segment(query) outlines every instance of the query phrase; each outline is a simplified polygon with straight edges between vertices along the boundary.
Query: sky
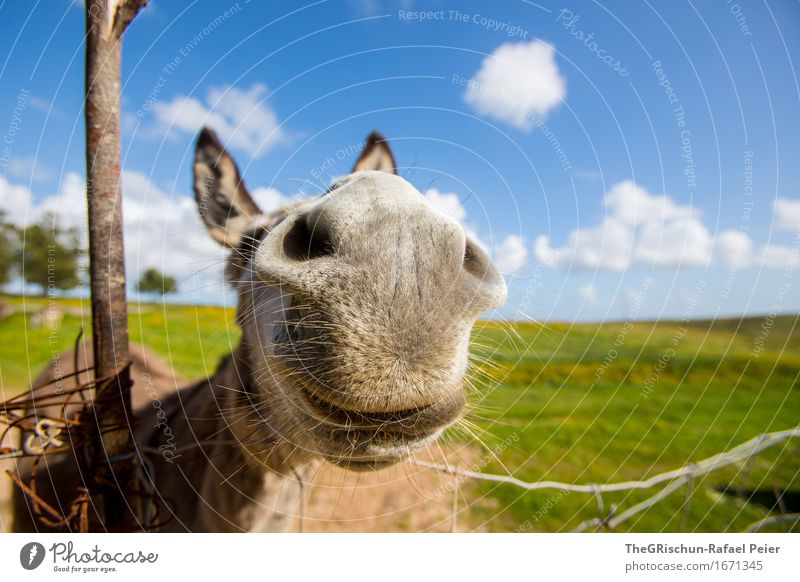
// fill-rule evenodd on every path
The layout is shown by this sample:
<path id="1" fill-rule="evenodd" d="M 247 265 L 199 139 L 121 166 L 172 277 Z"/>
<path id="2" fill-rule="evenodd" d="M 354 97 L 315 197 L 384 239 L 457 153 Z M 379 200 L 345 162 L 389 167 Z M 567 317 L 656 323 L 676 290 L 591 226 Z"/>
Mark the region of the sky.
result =
<path id="1" fill-rule="evenodd" d="M 287 2 L 153 2 L 134 21 L 124 38 L 121 117 L 126 261 L 129 281 L 150 266 L 178 277 L 176 301 L 232 304 L 236 296 L 223 282 L 224 251 L 207 236 L 196 214 L 191 181 L 192 142 L 202 125 L 214 127 L 238 163 L 248 186 L 264 211 L 320 192 L 335 178 L 350 173 L 366 134 L 376 128 L 389 138 L 402 175 L 490 252 L 509 285 L 509 301 L 491 317 L 548 321 L 691 318 L 800 312 L 800 89 L 795 63 L 800 63 L 800 4 L 794 1 L 766 2 L 458 2 L 402 0 Z M 65 225 L 85 225 L 83 93 L 84 89 L 84 14 L 80 1 L 0 2 L 0 204 L 12 221 L 24 226 L 52 210 Z"/>

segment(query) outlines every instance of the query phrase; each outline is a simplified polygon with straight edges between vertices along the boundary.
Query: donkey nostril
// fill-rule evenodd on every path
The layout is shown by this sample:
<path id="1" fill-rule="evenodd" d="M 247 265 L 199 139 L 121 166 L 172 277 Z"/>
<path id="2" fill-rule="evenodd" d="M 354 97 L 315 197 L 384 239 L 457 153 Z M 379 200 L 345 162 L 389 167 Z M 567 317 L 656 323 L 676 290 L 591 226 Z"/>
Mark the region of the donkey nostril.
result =
<path id="1" fill-rule="evenodd" d="M 463 266 L 466 271 L 479 277 L 483 275 L 483 270 L 481 267 L 481 260 L 479 254 L 471 241 L 467 240 L 463 260 Z"/>
<path id="2" fill-rule="evenodd" d="M 291 260 L 304 261 L 334 254 L 334 245 L 327 230 L 318 225 L 309 226 L 305 217 L 300 217 L 286 234 L 283 241 L 283 251 Z"/>

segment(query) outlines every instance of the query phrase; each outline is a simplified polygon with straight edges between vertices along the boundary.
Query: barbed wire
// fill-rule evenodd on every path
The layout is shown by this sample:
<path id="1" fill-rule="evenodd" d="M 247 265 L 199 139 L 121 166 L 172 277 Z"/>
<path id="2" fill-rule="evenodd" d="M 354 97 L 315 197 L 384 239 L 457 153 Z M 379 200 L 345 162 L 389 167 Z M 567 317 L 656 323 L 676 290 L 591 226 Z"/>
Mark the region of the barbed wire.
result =
<path id="1" fill-rule="evenodd" d="M 584 521 L 571 531 L 580 532 L 599 527 L 613 529 L 634 516 L 652 507 L 685 485 L 688 487 L 682 520 L 684 524 L 696 479 L 722 468 L 737 463 L 746 462 L 763 451 L 793 438 L 800 437 L 800 425 L 793 428 L 759 435 L 727 451 L 719 453 L 698 462 L 690 463 L 677 469 L 661 473 L 646 479 L 602 484 L 595 483 L 578 484 L 555 481 L 542 481 L 528 482 L 510 475 L 493 474 L 463 469 L 446 464 L 440 464 L 414 459 L 408 460 L 411 464 L 455 476 L 510 485 L 530 491 L 551 489 L 569 492 L 593 494 L 597 499 L 599 516 Z M 617 515 L 618 507 L 612 504 L 609 511 L 605 512 L 602 494 L 616 492 L 650 489 L 662 484 L 667 485 L 648 498 Z M 750 524 L 745 531 L 757 531 L 769 525 L 800 520 L 800 514 L 786 514 L 778 516 L 771 516 Z"/>
<path id="2" fill-rule="evenodd" d="M 132 489 L 123 493 L 141 507 L 142 517 L 136 522 L 143 531 L 157 530 L 172 518 L 171 501 L 158 497 L 152 483 L 152 466 L 147 458 L 134 452 L 113 456 L 106 456 L 106 464 L 99 463 L 90 449 L 98 443 L 102 434 L 129 426 L 101 422 L 94 414 L 98 403 L 115 398 L 114 394 L 98 397 L 108 391 L 103 388 L 117 381 L 117 374 L 101 378 L 93 378 L 94 367 L 79 368 L 77 360 L 78 347 L 83 330 L 76 339 L 74 371 L 54 378 L 22 394 L 0 402 L 0 444 L 0 460 L 32 460 L 28 470 L 23 472 L 6 470 L 5 473 L 26 498 L 32 514 L 38 523 L 49 528 L 62 529 L 75 532 L 108 531 L 103 525 L 92 520 L 92 508 L 96 506 L 96 498 L 107 491 L 120 488 L 113 476 L 113 471 L 123 463 L 131 464 L 135 480 Z M 60 455 L 73 451 L 87 483 L 76 487 L 72 500 L 63 508 L 57 508 L 42 497 L 37 487 L 37 475 L 43 459 Z M 63 388 L 62 383 L 74 381 L 75 387 Z M 88 380 L 81 382 L 81 375 L 87 376 Z"/>

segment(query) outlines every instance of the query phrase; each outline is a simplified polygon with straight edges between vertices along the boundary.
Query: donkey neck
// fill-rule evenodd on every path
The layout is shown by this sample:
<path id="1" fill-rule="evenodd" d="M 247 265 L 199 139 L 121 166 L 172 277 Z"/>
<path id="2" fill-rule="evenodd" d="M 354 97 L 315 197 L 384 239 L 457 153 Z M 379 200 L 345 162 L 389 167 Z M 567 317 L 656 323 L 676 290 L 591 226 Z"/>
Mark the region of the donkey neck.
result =
<path id="1" fill-rule="evenodd" d="M 161 455 L 151 455 L 160 494 L 176 503 L 175 519 L 166 529 L 176 531 L 280 531 L 292 528 L 304 482 L 311 477 L 312 465 L 291 459 L 292 448 L 274 427 L 279 426 L 276 412 L 264 398 L 255 381 L 244 347 L 223 358 L 213 376 L 179 391 L 156 406 L 141 409 L 139 442 L 147 444 L 152 452 L 159 451 Z"/>
<path id="2" fill-rule="evenodd" d="M 236 350 L 221 360 L 215 373 L 208 381 L 205 389 L 209 391 L 202 399 L 202 410 L 198 418 L 216 420 L 198 431 L 209 443 L 228 451 L 229 458 L 257 470 L 267 470 L 284 475 L 294 474 L 299 465 L 291 459 L 292 447 L 282 434 L 283 419 L 275 403 L 270 401 L 270 395 L 256 380 L 244 340 L 242 340 Z"/>

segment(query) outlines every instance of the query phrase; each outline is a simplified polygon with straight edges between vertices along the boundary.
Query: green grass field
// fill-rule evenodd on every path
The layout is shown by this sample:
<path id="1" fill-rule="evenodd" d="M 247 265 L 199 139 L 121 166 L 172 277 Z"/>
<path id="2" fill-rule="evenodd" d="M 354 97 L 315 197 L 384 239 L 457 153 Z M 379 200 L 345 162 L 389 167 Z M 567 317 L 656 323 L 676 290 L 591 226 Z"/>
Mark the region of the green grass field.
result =
<path id="1" fill-rule="evenodd" d="M 579 483 L 603 483 L 645 478 L 717 454 L 764 432 L 793 428 L 800 423 L 800 340 L 798 316 L 786 316 L 767 321 L 762 318 L 681 324 L 662 322 L 550 325 L 481 323 L 474 333 L 474 350 L 480 362 L 472 379 L 474 408 L 469 414 L 467 428 L 457 428 L 449 438 L 476 443 L 479 471 L 511 474 L 526 481 L 551 480 Z M 682 518 L 689 531 L 738 531 L 769 514 L 775 491 L 784 491 L 785 511 L 798 512 L 800 444 L 797 439 L 763 453 L 746 464 L 722 469 L 696 481 L 685 512 L 686 487 L 619 527 L 621 531 L 680 531 Z M 131 307 L 131 339 L 151 347 L 185 377 L 199 377 L 213 372 L 219 357 L 235 346 L 238 336 L 231 309 L 151 304 Z M 469 504 L 462 520 L 495 531 L 564 531 L 598 515 L 595 496 L 551 491 L 527 492 L 513 486 L 469 481 L 462 486 L 463 505 Z M 82 323 L 90 323 L 88 304 L 77 300 L 60 300 L 66 314 L 55 329 L 35 324 L 34 310 L 45 300 L 24 299 L 6 296 L 2 301 L 17 311 L 0 320 L 0 385 L 5 399 L 21 390 L 56 351 L 71 347 Z M 603 495 L 604 506 L 619 505 L 618 514 L 654 491 Z M 756 491 L 761 503 L 747 503 L 740 497 L 719 493 L 726 487 L 739 492 Z M 770 526 L 766 531 L 800 530 L 795 524 Z"/>

